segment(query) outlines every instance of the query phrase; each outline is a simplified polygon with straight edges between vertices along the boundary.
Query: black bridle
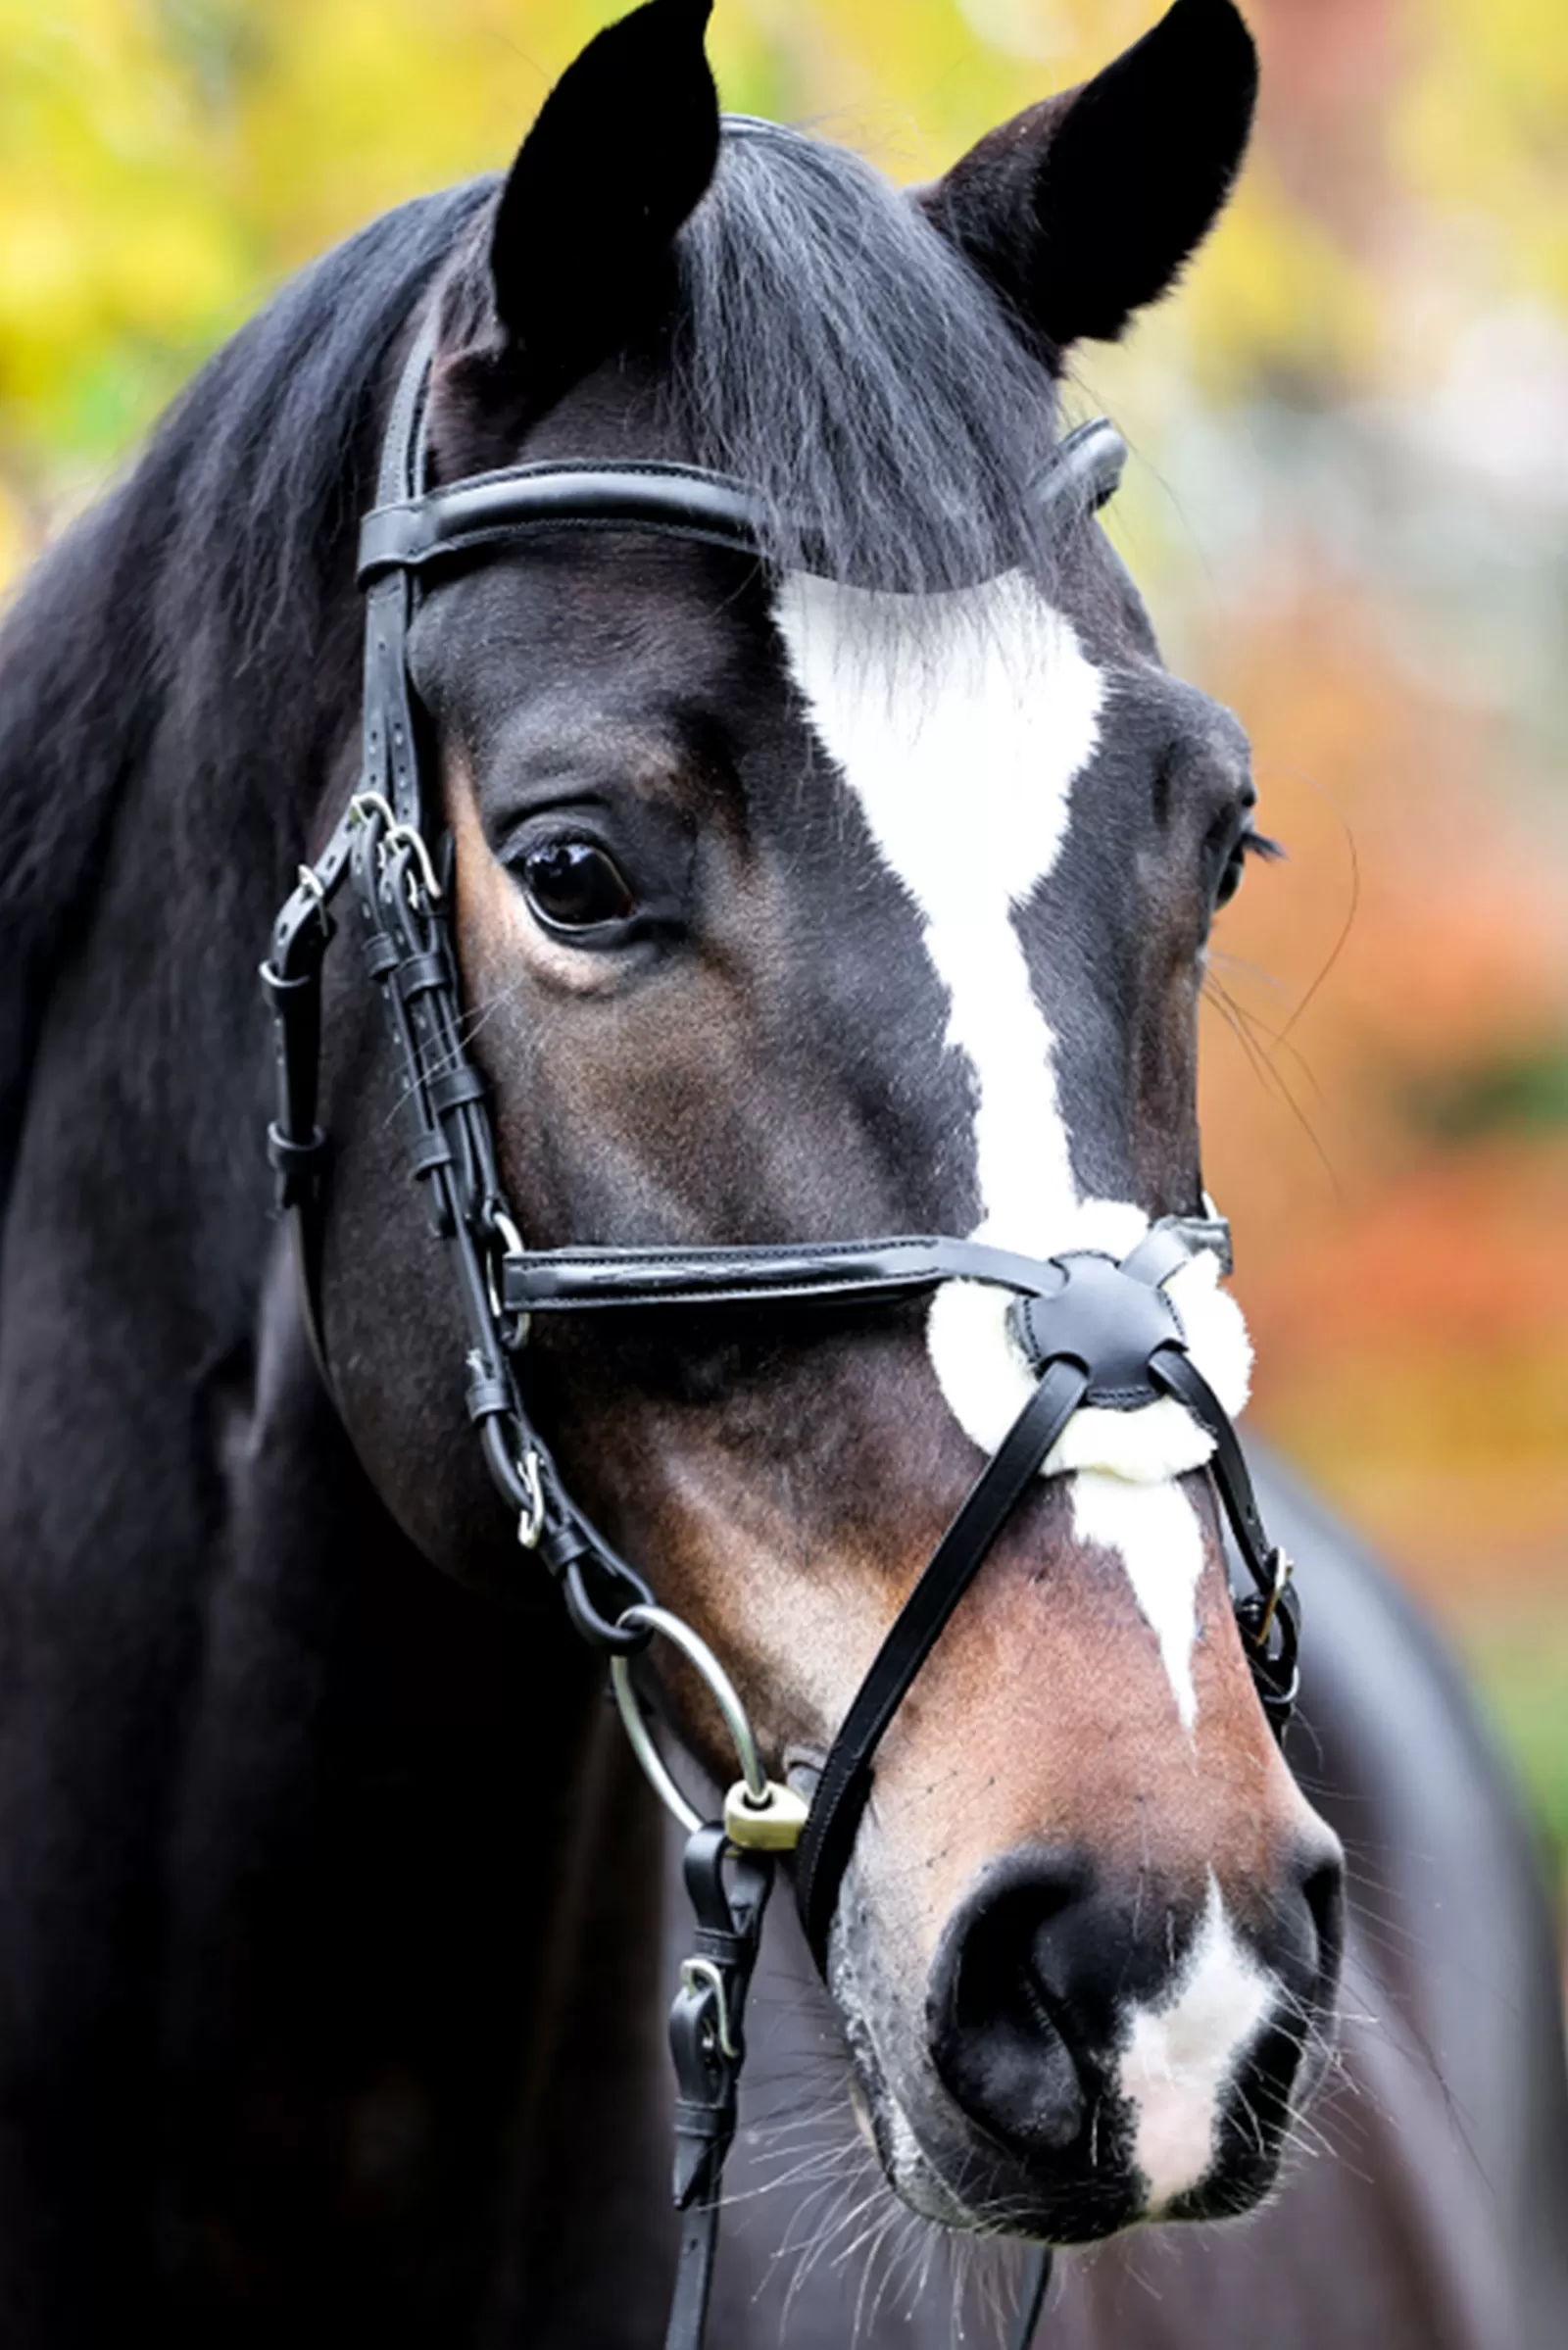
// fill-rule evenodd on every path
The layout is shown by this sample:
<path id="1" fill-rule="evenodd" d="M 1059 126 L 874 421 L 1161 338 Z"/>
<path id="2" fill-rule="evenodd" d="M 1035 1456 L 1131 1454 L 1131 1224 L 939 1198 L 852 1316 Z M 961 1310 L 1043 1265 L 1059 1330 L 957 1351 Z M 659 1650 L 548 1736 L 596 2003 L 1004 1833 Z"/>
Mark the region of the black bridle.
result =
<path id="1" fill-rule="evenodd" d="M 768 1248 L 527 1249 L 506 1205 L 486 1084 L 467 1054 L 450 912 L 452 847 L 440 806 L 423 788 L 406 644 L 416 594 L 450 566 L 518 550 L 534 532 L 613 528 L 702 540 L 763 562 L 760 512 L 744 485 L 697 468 L 665 464 L 522 465 L 429 491 L 424 484 L 424 410 L 435 333 L 427 326 L 404 367 L 384 437 L 376 507 L 362 526 L 360 579 L 367 592 L 363 766 L 359 784 L 326 848 L 279 911 L 262 977 L 274 1023 L 279 1109 L 268 1136 L 279 1208 L 292 1216 L 308 1321 L 320 1365 L 318 1274 L 327 1140 L 317 1123 L 323 964 L 337 893 L 351 880 L 365 967 L 382 1002 L 411 1125 L 411 1164 L 453 1267 L 465 1325 L 467 1410 L 521 1542 L 560 1586 L 574 1629 L 611 1657 L 618 1698 L 650 1776 L 691 1828 L 684 1868 L 698 1926 L 670 2021 L 677 2079 L 675 2202 L 685 2217 L 668 2350 L 698 2350 L 706 2323 L 723 2167 L 734 2130 L 745 2007 L 776 1853 L 797 1848 L 796 1897 L 806 1934 L 820 1965 L 884 1732 L 989 1550 L 1081 1405 L 1125 1409 L 1174 1396 L 1213 1441 L 1212 1475 L 1251 1588 L 1234 1605 L 1259 1696 L 1279 1737 L 1296 1699 L 1298 1617 L 1289 1562 L 1267 1540 L 1230 1418 L 1192 1359 L 1164 1285 L 1199 1248 L 1229 1258 L 1227 1227 L 1208 1216 L 1158 1222 L 1123 1261 L 1082 1250 L 1040 1261 L 954 1238 L 918 1236 Z M 1039 1383 L 958 1511 L 881 1647 L 835 1739 L 809 1799 L 764 1780 L 738 1701 L 713 1657 L 573 1503 L 526 1406 L 515 1368 L 534 1315 L 606 1309 L 785 1305 L 819 1299 L 874 1307 L 960 1278 L 1010 1292 L 1012 1330 Z M 705 1823 L 683 1802 L 641 1725 L 627 1663 L 659 1632 L 673 1637 L 704 1675 L 731 1724 L 744 1769 L 719 1824 Z M 1113 494 L 1126 454 L 1120 437 L 1102 420 L 1066 437 L 1038 490 L 1044 510 L 1068 525 Z M 1050 2272 L 1043 2252 L 1020 2317 L 1019 2344 L 1032 2338 Z"/>

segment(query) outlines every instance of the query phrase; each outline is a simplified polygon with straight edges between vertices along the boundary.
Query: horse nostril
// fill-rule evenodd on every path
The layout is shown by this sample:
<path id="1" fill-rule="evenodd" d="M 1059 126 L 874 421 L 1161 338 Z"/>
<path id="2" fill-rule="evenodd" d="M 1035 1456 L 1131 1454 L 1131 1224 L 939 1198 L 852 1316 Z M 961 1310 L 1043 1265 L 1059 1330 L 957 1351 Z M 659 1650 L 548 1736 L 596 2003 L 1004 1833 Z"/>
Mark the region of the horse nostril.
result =
<path id="1" fill-rule="evenodd" d="M 1092 2085 L 1083 2079 L 1089 2056 L 1073 2011 L 1076 1969 L 1072 1956 L 1094 1905 L 1089 1864 L 1073 1856 L 1042 1856 L 994 1879 L 959 1909 L 950 1926 L 934 1970 L 928 2007 L 931 2050 L 938 2075 L 964 2112 L 991 2134 L 1027 2155 L 1061 2149 L 1072 2143 L 1084 2127 Z"/>
<path id="2" fill-rule="evenodd" d="M 1344 1855 L 1337 1843 L 1332 1851 L 1315 1849 L 1302 1857 L 1299 1889 L 1315 1935 L 1315 1989 L 1321 2001 L 1331 1999 L 1339 1979 L 1344 1940 L 1345 1923 Z"/>

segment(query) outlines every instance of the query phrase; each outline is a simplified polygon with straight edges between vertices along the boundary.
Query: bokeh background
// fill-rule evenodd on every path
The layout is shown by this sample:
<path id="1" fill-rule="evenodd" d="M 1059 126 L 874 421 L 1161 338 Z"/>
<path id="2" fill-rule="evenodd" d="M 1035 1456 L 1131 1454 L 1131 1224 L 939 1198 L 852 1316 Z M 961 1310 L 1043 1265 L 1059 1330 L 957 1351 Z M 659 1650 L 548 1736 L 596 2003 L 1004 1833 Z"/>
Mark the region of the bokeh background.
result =
<path id="1" fill-rule="evenodd" d="M 1073 404 L 1117 416 L 1136 455 L 1113 526 L 1150 598 L 1173 662 L 1236 707 L 1253 734 L 1266 825 L 1291 860 L 1253 875 L 1220 932 L 1207 1017 L 1205 1120 L 1211 1186 L 1234 1217 L 1260 1365 L 1254 1418 L 1442 1612 L 1468 1653 L 1562 1864 L 1568 1851 L 1568 11 L 1559 0 L 1250 0 L 1265 65 L 1260 133 L 1243 191 L 1186 286 L 1125 348 L 1083 355 Z M 291 270 L 380 208 L 508 158 L 554 75 L 615 7 L 605 0 L 0 0 L 0 587 L 117 469 L 184 376 Z M 1153 21 L 1158 0 L 718 0 L 710 43 L 727 104 L 819 126 L 910 179 L 932 175 L 995 121 L 1100 65 Z"/>

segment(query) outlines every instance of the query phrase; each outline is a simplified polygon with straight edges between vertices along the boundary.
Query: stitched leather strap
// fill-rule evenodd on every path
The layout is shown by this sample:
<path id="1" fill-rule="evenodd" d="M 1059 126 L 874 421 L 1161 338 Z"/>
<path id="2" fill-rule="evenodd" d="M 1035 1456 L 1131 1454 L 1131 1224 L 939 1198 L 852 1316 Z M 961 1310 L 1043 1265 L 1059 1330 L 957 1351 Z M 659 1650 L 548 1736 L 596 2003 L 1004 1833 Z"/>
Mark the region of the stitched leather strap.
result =
<path id="1" fill-rule="evenodd" d="M 1215 1449 L 1210 1467 L 1238 1547 L 1255 1587 L 1254 1592 L 1235 1600 L 1235 1612 L 1257 1692 L 1277 1736 L 1282 1740 L 1293 1715 L 1298 1691 L 1299 1602 L 1294 1588 L 1292 1563 L 1265 1532 L 1240 1441 L 1217 1396 L 1186 1353 L 1167 1347 L 1153 1356 L 1150 1368 L 1154 1383 L 1176 1397 L 1212 1438 Z"/>
<path id="2" fill-rule="evenodd" d="M 527 534 L 544 529 L 625 528 L 704 542 L 758 559 L 761 516 L 757 502 L 742 485 L 721 475 L 676 465 L 599 462 L 591 465 L 539 463 L 469 478 L 417 499 L 383 505 L 365 519 L 360 539 L 359 579 L 364 587 L 393 571 L 425 573 L 439 564 L 508 545 Z"/>
<path id="3" fill-rule="evenodd" d="M 508 1261 L 502 1297 L 509 1310 L 520 1313 L 822 1300 L 843 1302 L 916 1294 L 950 1280 L 969 1280 L 1030 1296 L 1049 1297 L 1061 1281 L 1058 1260 L 1037 1259 L 982 1244 L 941 1236 L 899 1236 L 785 1247 L 601 1249 L 581 1248 L 530 1252 Z M 1228 1255 L 1228 1229 L 1219 1218 L 1172 1218 L 1155 1225 L 1122 1270 L 1156 1287 L 1200 1248 Z"/>
<path id="4" fill-rule="evenodd" d="M 1233 1426 L 1212 1388 L 1186 1352 L 1164 1347 L 1152 1359 L 1150 1366 L 1153 1382 L 1179 1400 L 1213 1441 L 1215 1451 L 1211 1465 L 1230 1523 L 1248 1569 L 1261 1589 L 1271 1587 L 1274 1548 L 1264 1529 L 1248 1467 Z"/>
<path id="5" fill-rule="evenodd" d="M 943 1237 L 900 1236 L 876 1240 L 748 1248 L 565 1250 L 531 1253 L 507 1267 L 505 1301 L 516 1310 L 554 1312 L 630 1307 L 680 1307 L 733 1303 L 852 1300 L 915 1294 L 951 1279 L 968 1279 L 1028 1294 L 1052 1286 L 1050 1264 L 997 1248 Z"/>
<path id="6" fill-rule="evenodd" d="M 417 409 L 405 417 L 394 413 L 376 509 L 362 523 L 358 575 L 361 587 L 372 587 L 393 574 L 429 574 L 445 563 L 486 554 L 540 530 L 626 529 L 705 543 L 760 561 L 765 558 L 763 515 L 759 502 L 743 483 L 718 473 L 673 463 L 602 461 L 535 463 L 492 471 L 420 495 L 416 484 Z M 1126 443 L 1107 419 L 1098 419 L 1066 435 L 1030 494 L 1045 520 L 1095 513 L 1113 495 L 1126 461 Z"/>
<path id="7" fill-rule="evenodd" d="M 1086 1393 L 1089 1375 L 1075 1363 L 1053 1361 L 1016 1421 L 971 1490 L 879 1650 L 827 1757 L 799 1854 L 796 1890 L 801 1921 L 819 1964 L 823 1963 L 839 1886 L 870 1789 L 872 1760 L 887 1728 L 983 1560 Z"/>

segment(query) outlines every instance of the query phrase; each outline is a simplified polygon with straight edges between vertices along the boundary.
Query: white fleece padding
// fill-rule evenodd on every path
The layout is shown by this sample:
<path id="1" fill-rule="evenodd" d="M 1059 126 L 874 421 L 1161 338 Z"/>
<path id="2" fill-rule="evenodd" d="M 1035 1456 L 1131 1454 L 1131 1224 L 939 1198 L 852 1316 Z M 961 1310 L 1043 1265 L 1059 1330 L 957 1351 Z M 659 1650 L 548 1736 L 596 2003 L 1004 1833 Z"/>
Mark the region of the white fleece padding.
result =
<path id="1" fill-rule="evenodd" d="M 1238 1937 L 1227 1915 L 1217 1882 L 1210 1871 L 1204 1916 L 1178 1979 L 1155 2007 L 1133 2009 L 1124 2033 L 1119 2071 L 1120 2089 L 1134 2116 L 1134 2159 L 1146 2181 L 1146 2216 L 1154 2216 L 1200 2184 L 1212 2165 L 1223 2096 L 1276 2002 L 1278 1988 Z"/>
<path id="2" fill-rule="evenodd" d="M 1018 573 L 949 595 L 913 599 L 882 595 L 797 573 L 780 584 L 774 616 L 815 732 L 856 796 L 877 848 L 921 916 L 925 949 L 950 1000 L 946 1044 L 964 1054 L 972 1076 L 974 1148 L 983 1216 L 970 1238 L 1043 1258 L 1075 1248 L 1125 1255 L 1149 1228 L 1149 1216 L 1133 1203 L 1078 1198 L 1055 1082 L 1056 1039 L 1038 1003 L 1015 917 L 1053 871 L 1069 829 L 1073 783 L 1095 757 L 1106 691 L 1105 676 L 1085 658 L 1072 624 Z M 1080 1530 L 1119 1549 L 1169 1667 L 1196 1635 L 1192 1542 L 1182 1534 L 1162 1582 L 1153 1558 L 1156 1520 L 1171 1534 L 1190 1505 L 1180 1493 L 1160 1512 L 1130 1497 L 1207 1462 L 1212 1441 L 1172 1398 L 1128 1413 L 1087 1408 L 1073 1417 L 1044 1470 L 1096 1472 L 1097 1493 L 1080 1507 Z M 1030 1395 L 1035 1377 L 1009 1330 L 1007 1294 L 960 1281 L 936 1292 L 927 1321 L 929 1353 L 950 1408 L 978 1447 L 993 1451 Z M 1217 1286 L 1217 1261 L 1205 1255 L 1183 1267 L 1167 1286 L 1197 1362 L 1231 1414 L 1247 1400 L 1251 1355 L 1239 1308 Z M 1179 1709 L 1190 1720 L 1190 1662 L 1171 1672 Z"/>
<path id="3" fill-rule="evenodd" d="M 985 1451 L 994 1451 L 1028 1399 L 1037 1378 L 1010 1331 L 1008 1294 L 977 1284 L 951 1283 L 936 1294 L 928 1326 L 928 1345 L 946 1396 L 968 1437 Z M 1203 1467 L 1213 1452 L 1212 1440 L 1172 1397 L 1132 1411 L 1088 1407 L 1076 1413 L 1045 1463 L 1045 1474 L 1091 1468 L 1136 1483 L 1158 1482 Z M 1166 1285 L 1196 1362 L 1232 1418 L 1243 1408 L 1250 1391 L 1251 1348 L 1240 1308 L 1219 1284 L 1219 1260 L 1206 1252 L 1182 1267 Z M 1107 1246 L 1100 1237 L 1084 1239 L 1072 1226 L 1080 1222 L 1098 1234 L 1104 1220 L 1091 1212 L 1114 1205 L 1121 1228 L 1134 1239 L 1107 1251 L 1123 1256 L 1150 1226 L 1146 1214 L 1123 1203 L 1085 1201 L 1064 1236 L 1032 1245 L 1013 1233 L 1002 1238 L 987 1219 L 973 1236 L 1044 1256 L 1076 1248 Z"/>

